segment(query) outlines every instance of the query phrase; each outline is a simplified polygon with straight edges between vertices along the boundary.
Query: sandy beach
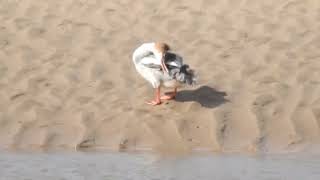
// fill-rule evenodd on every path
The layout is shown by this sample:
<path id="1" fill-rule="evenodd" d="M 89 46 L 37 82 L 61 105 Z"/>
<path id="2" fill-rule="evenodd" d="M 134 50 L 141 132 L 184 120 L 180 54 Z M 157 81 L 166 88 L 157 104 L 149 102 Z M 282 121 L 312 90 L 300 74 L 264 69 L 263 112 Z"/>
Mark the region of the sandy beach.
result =
<path id="1" fill-rule="evenodd" d="M 68 0 L 60 1 L 38 0 L 13 1 L 0 1 L 0 149 L 36 151 L 59 150 L 77 151 L 96 150 L 173 152 L 208 151 L 212 152 L 279 153 L 297 151 L 316 150 L 320 143 L 320 0 L 314 0 L 201 0 L 197 1 L 179 0 L 175 1 L 85 0 Z M 175 101 L 168 101 L 157 107 L 149 106 L 143 103 L 153 97 L 152 86 L 139 76 L 134 67 L 131 57 L 133 50 L 143 43 L 155 41 L 167 42 L 174 51 L 182 55 L 186 63 L 190 64 L 197 72 L 199 79 L 197 87 L 180 89 Z"/>

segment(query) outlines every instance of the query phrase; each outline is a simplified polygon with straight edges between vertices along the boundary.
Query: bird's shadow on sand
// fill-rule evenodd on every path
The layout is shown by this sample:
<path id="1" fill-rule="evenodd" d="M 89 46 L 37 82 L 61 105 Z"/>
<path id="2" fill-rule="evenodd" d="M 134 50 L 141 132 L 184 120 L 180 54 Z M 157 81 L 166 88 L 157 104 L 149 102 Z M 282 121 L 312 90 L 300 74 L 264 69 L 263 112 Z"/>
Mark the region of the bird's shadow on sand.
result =
<path id="1" fill-rule="evenodd" d="M 197 89 L 193 90 L 183 90 L 178 92 L 176 96 L 176 101 L 179 102 L 198 102 L 202 106 L 208 108 L 214 108 L 218 106 L 227 102 L 229 101 L 224 97 L 228 94 L 226 92 L 220 91 L 215 90 L 215 89 L 208 86 L 202 86 Z"/>

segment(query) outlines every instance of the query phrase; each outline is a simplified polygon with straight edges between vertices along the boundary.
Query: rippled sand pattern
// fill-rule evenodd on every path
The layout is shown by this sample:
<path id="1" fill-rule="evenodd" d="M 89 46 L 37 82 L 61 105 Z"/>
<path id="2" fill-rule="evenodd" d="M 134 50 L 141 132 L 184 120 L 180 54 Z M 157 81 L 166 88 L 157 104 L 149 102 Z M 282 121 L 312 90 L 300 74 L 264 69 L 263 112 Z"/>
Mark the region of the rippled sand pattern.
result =
<path id="1" fill-rule="evenodd" d="M 118 0 L 68 0 L 60 1 L 38 0 L 13 1 L 0 1 L 0 148 L 17 149 L 70 149 L 81 150 L 88 149 L 139 150 L 152 149 L 158 151 L 170 152 L 194 150 L 268 152 L 293 151 L 319 144 L 320 134 L 320 0 L 204 0 L 194 1 L 182 0 L 172 1 L 166 0 L 160 1 L 146 0 L 142 1 Z M 178 94 L 177 101 L 166 103 L 158 107 L 145 106 L 144 101 L 152 98 L 152 88 L 136 73 L 131 60 L 132 51 L 142 43 L 147 41 L 164 41 L 169 43 L 175 51 L 183 55 L 186 61 L 198 71 L 200 84 L 193 89 L 185 89 Z"/>

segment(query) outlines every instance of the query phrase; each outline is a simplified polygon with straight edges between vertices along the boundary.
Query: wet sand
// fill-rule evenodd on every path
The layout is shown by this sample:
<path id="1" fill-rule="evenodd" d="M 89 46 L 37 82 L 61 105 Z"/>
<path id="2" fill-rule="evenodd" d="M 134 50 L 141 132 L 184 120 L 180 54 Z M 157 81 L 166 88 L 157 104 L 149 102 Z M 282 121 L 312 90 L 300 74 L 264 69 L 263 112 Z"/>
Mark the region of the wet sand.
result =
<path id="1" fill-rule="evenodd" d="M 315 180 L 320 179 L 320 156 L 310 154 L 306 155 L 298 154 L 258 156 L 230 155 L 197 155 L 181 157 L 159 158 L 150 154 L 104 153 L 52 153 L 48 154 L 42 153 L 21 153 L 17 154 L 11 153 L 0 153 L 0 180 L 80 180 L 96 180 L 100 179 L 109 180 L 196 180 L 210 180 L 214 179 L 225 180 L 238 180 L 242 179 L 251 180 Z"/>

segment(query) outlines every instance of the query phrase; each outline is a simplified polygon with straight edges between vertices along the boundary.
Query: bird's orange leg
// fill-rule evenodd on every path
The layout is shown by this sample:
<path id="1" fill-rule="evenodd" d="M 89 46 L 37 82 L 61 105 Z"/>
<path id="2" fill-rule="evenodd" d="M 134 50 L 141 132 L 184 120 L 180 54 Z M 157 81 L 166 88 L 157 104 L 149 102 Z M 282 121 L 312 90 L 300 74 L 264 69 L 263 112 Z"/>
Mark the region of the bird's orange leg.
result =
<path id="1" fill-rule="evenodd" d="M 150 105 L 154 105 L 153 106 L 161 104 L 160 93 L 160 87 L 158 87 L 157 89 L 156 87 L 155 94 L 155 99 L 147 102 L 146 103 Z"/>
<path id="2" fill-rule="evenodd" d="M 173 92 L 168 92 L 164 94 L 166 95 L 161 96 L 160 99 L 163 100 L 170 100 L 175 99 L 177 92 L 177 87 L 176 89 L 175 87 Z"/>

